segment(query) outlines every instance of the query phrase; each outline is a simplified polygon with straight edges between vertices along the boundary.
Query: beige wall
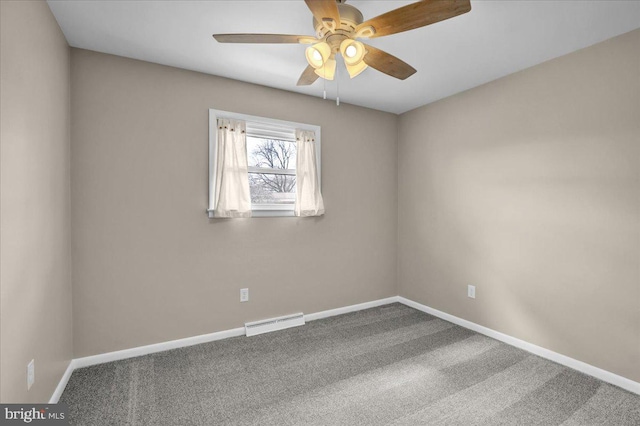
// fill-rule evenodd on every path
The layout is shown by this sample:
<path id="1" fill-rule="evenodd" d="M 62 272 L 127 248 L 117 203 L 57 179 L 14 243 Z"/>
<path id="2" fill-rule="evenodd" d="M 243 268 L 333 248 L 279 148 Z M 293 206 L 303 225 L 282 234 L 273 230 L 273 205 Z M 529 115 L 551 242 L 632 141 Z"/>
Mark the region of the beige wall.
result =
<path id="1" fill-rule="evenodd" d="M 237 327 L 247 321 L 299 311 L 314 312 L 399 294 L 426 304 L 636 380 L 640 380 L 640 80 L 640 30 L 510 76 L 400 116 L 332 102 L 202 74 L 71 48 L 71 114 L 69 110 L 69 48 L 44 2 L 1 2 L 1 273 L 1 402 L 47 401 L 72 356 L 69 216 L 72 223 L 74 358 Z M 317 219 L 261 218 L 246 220 L 211 220 L 206 217 L 207 183 L 208 107 L 322 125 L 323 190 L 328 215 Z M 25 372 L 28 360 L 36 358 L 36 385 L 27 394 Z M 250 287 L 251 301 L 239 304 L 239 288 Z M 466 298 L 466 284 L 477 285 L 477 299 Z"/>
<path id="2" fill-rule="evenodd" d="M 1 375 L 0 402 L 48 402 L 72 356 L 72 337 L 70 255 L 70 216 L 69 105 L 70 49 L 46 3 L 38 1 L 1 1 L 0 6 L 1 51 L 0 64 L 1 122 L 0 147 L 1 171 L 0 248 L 1 330 L 0 335 Z M 27 393 L 26 368 L 30 359 L 35 359 L 36 382 Z"/>
<path id="3" fill-rule="evenodd" d="M 74 306 L 74 356 L 79 357 L 243 326 L 243 322 L 301 311 L 309 313 L 396 295 L 397 176 L 396 115 L 341 104 L 218 77 L 72 48 L 72 194 Z M 206 214 L 208 191 L 208 108 L 322 125 L 322 186 L 327 214 L 320 218 L 208 219 Z M 239 288 L 250 288 L 250 302 L 239 303 Z"/>
<path id="4" fill-rule="evenodd" d="M 399 286 L 400 295 L 638 381 L 640 373 L 640 29 L 608 41 L 540 65 L 402 115 L 399 122 Z M 466 298 L 467 284 L 477 285 L 477 299 Z"/>

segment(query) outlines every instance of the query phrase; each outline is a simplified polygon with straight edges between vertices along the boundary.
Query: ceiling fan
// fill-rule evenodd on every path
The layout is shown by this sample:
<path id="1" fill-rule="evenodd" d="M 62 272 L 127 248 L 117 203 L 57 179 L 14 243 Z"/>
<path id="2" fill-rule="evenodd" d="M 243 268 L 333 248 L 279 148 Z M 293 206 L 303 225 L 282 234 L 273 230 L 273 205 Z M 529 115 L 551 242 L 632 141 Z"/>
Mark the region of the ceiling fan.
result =
<path id="1" fill-rule="evenodd" d="M 345 4 L 345 0 L 304 0 L 313 15 L 313 25 L 317 36 L 272 34 L 214 34 L 213 36 L 219 43 L 276 43 L 311 44 L 306 50 L 306 58 L 309 64 L 298 81 L 297 86 L 310 85 L 321 77 L 328 80 L 334 80 L 336 68 L 335 54 L 341 54 L 348 72 L 351 78 L 357 76 L 369 66 L 390 76 L 403 80 L 414 74 L 416 70 L 408 64 L 396 57 L 372 46 L 359 42 L 359 38 L 376 38 L 419 28 L 463 14 L 471 10 L 470 0 L 424 0 L 404 6 L 365 21 L 361 12 L 355 7 Z"/>

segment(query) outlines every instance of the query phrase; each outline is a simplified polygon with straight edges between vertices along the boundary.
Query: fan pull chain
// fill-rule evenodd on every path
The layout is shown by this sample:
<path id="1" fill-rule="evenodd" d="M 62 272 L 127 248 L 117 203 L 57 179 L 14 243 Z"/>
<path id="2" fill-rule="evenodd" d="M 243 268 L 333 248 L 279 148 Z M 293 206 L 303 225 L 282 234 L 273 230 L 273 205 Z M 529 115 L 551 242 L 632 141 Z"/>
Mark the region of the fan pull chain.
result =
<path id="1" fill-rule="evenodd" d="M 339 67 L 336 67 L 335 77 L 336 79 L 336 96 L 337 94 L 336 101 L 336 105 L 338 106 L 340 105 L 339 90 Z"/>
<path id="2" fill-rule="evenodd" d="M 327 99 L 326 84 L 326 79 L 323 78 L 323 99 L 325 100 Z"/>
<path id="3" fill-rule="evenodd" d="M 326 67 L 324 67 L 323 70 L 323 99 L 325 100 L 327 99 L 326 88 Z"/>

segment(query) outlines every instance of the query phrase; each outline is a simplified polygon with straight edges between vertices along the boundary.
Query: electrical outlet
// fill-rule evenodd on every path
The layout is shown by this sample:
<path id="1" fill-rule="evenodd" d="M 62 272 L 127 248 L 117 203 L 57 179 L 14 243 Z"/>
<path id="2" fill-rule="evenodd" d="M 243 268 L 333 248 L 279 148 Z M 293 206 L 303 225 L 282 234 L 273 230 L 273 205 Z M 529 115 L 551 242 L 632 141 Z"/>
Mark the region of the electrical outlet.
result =
<path id="1" fill-rule="evenodd" d="M 468 297 L 471 298 L 475 299 L 475 293 L 476 287 L 472 285 L 468 285 Z"/>
<path id="2" fill-rule="evenodd" d="M 33 358 L 28 364 L 27 367 L 27 388 L 29 391 L 35 381 L 35 362 Z"/>
<path id="3" fill-rule="evenodd" d="M 249 300 L 249 289 L 247 288 L 242 288 L 244 289 L 240 289 L 240 302 L 248 302 Z"/>

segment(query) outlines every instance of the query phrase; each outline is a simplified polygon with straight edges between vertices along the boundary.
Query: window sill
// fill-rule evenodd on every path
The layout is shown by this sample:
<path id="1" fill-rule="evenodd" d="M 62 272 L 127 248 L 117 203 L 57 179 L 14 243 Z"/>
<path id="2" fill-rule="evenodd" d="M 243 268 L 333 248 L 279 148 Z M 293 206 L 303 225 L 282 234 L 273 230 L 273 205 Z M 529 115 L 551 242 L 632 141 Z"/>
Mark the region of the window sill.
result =
<path id="1" fill-rule="evenodd" d="M 293 210 L 252 210 L 252 217 L 295 217 Z"/>
<path id="2" fill-rule="evenodd" d="M 257 210 L 252 210 L 252 218 L 269 217 L 295 217 L 293 210 L 284 210 L 264 209 L 260 210 L 256 209 Z M 215 218 L 213 210 L 207 210 L 208 216 L 211 219 Z"/>

